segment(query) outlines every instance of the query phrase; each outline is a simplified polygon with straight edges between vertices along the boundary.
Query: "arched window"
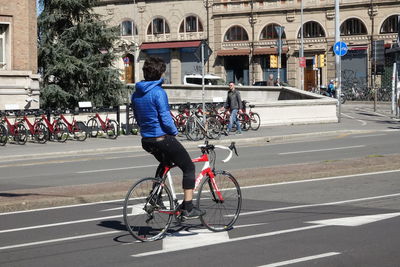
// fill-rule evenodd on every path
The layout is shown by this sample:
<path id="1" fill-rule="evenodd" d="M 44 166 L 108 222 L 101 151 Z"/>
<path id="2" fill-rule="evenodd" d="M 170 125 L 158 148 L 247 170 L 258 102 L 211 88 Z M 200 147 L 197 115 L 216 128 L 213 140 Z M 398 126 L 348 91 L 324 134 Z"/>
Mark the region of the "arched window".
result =
<path id="1" fill-rule="evenodd" d="M 318 23 L 313 21 L 309 21 L 303 25 L 303 27 L 304 35 L 303 33 L 304 38 L 312 38 L 325 37 L 325 32 L 321 25 Z M 301 29 L 298 34 L 298 38 L 301 38 Z"/>
<path id="2" fill-rule="evenodd" d="M 182 22 L 180 26 L 179 31 L 180 33 L 187 32 L 203 32 L 203 26 L 201 22 L 197 16 L 187 16 Z"/>
<path id="3" fill-rule="evenodd" d="M 161 18 L 155 18 L 150 24 L 148 27 L 147 32 L 147 34 L 161 34 L 170 33 L 170 30 L 168 24 L 165 19 Z"/>
<path id="4" fill-rule="evenodd" d="M 384 21 L 380 30 L 380 34 L 393 33 L 397 33 L 398 31 L 399 24 L 398 21 L 398 16 L 400 16 L 400 15 L 392 15 Z"/>
<path id="5" fill-rule="evenodd" d="M 367 34 L 367 30 L 366 27 L 362 21 L 356 18 L 351 18 L 353 19 L 348 19 L 343 23 L 342 24 L 340 28 L 340 32 L 341 36 L 360 35 L 365 35 Z"/>
<path id="6" fill-rule="evenodd" d="M 247 41 L 248 39 L 248 35 L 246 31 L 243 27 L 239 26 L 231 26 L 233 27 L 229 28 L 224 37 L 224 41 Z"/>
<path id="7" fill-rule="evenodd" d="M 138 35 L 137 30 L 133 21 L 128 20 L 121 22 L 120 28 L 121 36 L 127 36 Z"/>
<path id="8" fill-rule="evenodd" d="M 266 40 L 275 39 L 279 39 L 279 37 L 275 28 L 276 26 L 280 26 L 280 25 L 272 23 L 264 27 L 262 31 L 260 36 L 260 40 Z M 281 38 L 284 39 L 286 39 L 285 31 L 283 31 Z"/>

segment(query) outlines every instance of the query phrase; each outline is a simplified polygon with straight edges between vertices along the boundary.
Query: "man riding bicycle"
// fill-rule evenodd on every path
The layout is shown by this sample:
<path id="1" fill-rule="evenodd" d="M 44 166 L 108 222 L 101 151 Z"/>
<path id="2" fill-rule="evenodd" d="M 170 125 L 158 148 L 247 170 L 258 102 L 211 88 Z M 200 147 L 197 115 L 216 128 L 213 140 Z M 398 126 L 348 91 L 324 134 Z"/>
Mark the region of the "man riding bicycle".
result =
<path id="1" fill-rule="evenodd" d="M 145 60 L 143 68 L 144 80 L 136 83 L 135 88 L 136 89 L 131 99 L 134 115 L 140 128 L 140 132 L 142 137 L 142 145 L 143 149 L 152 154 L 160 162 L 159 171 L 165 164 L 166 160 L 175 164 L 183 171 L 183 180 L 182 184 L 184 193 L 184 200 L 180 206 L 182 217 L 186 219 L 198 218 L 206 213 L 193 206 L 192 200 L 195 183 L 195 167 L 187 151 L 175 137 L 179 133 L 170 114 L 170 111 L 167 94 L 161 86 L 164 80 L 162 76 L 166 69 L 166 65 L 162 59 L 157 57 L 150 57 Z"/>

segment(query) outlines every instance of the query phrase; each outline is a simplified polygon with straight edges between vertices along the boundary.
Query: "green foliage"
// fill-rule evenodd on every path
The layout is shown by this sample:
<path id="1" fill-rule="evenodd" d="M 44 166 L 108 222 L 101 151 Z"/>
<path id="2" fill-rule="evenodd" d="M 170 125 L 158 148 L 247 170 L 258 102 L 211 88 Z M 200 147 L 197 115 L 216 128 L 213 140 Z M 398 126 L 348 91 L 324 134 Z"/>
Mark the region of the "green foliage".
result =
<path id="1" fill-rule="evenodd" d="M 118 38 L 118 29 L 107 27 L 106 22 L 101 20 L 100 16 L 93 13 L 92 8 L 96 0 L 40 0 L 43 10 L 38 18 L 39 34 L 39 67 L 43 78 L 42 85 L 41 103 L 43 107 L 60 108 L 75 108 L 79 101 L 92 101 L 94 106 L 107 106 L 120 104 L 123 85 L 119 78 L 119 71 L 113 67 L 112 63 L 116 56 L 112 51 L 113 44 Z"/>

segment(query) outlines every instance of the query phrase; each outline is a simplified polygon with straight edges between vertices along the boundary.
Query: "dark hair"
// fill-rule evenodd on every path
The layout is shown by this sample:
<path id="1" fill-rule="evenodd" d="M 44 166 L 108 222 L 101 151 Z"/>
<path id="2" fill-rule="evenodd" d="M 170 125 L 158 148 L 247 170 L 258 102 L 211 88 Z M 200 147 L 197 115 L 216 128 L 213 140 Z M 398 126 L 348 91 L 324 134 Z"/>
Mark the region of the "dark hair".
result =
<path id="1" fill-rule="evenodd" d="M 235 82 L 234 81 L 230 81 L 228 84 L 232 83 L 235 84 Z"/>
<path id="2" fill-rule="evenodd" d="M 166 71 L 166 65 L 162 58 L 150 56 L 145 61 L 142 69 L 143 71 L 144 78 L 146 81 L 150 81 L 159 80 L 164 72 Z"/>

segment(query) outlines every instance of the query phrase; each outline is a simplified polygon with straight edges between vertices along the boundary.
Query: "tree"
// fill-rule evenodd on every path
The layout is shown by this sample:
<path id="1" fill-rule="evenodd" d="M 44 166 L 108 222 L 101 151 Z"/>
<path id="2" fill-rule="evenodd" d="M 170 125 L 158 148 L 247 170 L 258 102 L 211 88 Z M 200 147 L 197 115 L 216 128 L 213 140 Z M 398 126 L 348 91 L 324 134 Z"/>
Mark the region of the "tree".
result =
<path id="1" fill-rule="evenodd" d="M 109 106 L 119 104 L 122 99 L 123 84 L 119 79 L 119 71 L 111 65 L 116 57 L 112 50 L 113 44 L 118 38 L 118 27 L 107 27 L 106 22 L 101 20 L 100 16 L 93 13 L 92 9 L 96 0 L 39 0 L 42 11 L 38 18 L 39 38 L 39 70 L 42 75 L 42 82 L 41 105 L 47 108 L 73 108 L 77 106 L 78 101 L 91 101 L 94 106 Z"/>

